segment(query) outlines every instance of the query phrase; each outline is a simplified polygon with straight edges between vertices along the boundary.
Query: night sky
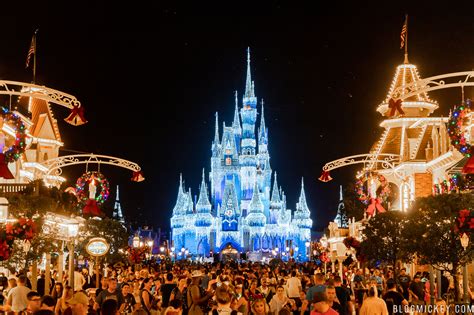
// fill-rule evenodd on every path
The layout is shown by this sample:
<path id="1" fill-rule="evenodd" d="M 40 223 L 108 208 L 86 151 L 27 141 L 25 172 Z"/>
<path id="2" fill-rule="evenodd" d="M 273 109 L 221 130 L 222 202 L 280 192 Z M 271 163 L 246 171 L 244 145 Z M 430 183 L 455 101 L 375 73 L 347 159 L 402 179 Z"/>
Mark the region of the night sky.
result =
<path id="1" fill-rule="evenodd" d="M 293 210 L 299 195 L 301 178 L 305 178 L 306 195 L 316 230 L 324 228 L 335 216 L 340 186 L 352 182 L 357 166 L 334 170 L 332 183 L 321 183 L 317 179 L 325 162 L 350 155 L 366 153 L 383 130 L 378 126 L 383 118 L 374 110 L 387 94 L 396 66 L 404 62 L 399 37 L 405 13 L 409 14 L 409 58 L 424 77 L 453 72 L 473 70 L 474 64 L 474 21 L 472 7 L 456 4 L 456 8 L 415 6 L 378 8 L 357 3 L 358 7 L 342 6 L 329 8 L 327 2 L 313 7 L 293 7 L 274 1 L 258 7 L 238 2 L 228 2 L 225 7 L 179 7 L 168 4 L 131 2 L 123 6 L 89 3 L 76 7 L 69 3 L 55 6 L 22 4 L 22 9 L 3 10 L 0 20 L 2 41 L 0 52 L 0 79 L 31 82 L 31 71 L 23 68 L 33 32 L 38 26 L 37 83 L 74 95 L 80 100 L 86 110 L 87 125 L 74 127 L 63 122 L 69 111 L 65 107 L 52 105 L 65 145 L 61 155 L 83 152 L 110 155 L 133 161 L 142 166 L 147 181 L 140 183 L 130 183 L 131 171 L 101 165 L 101 171 L 109 178 L 112 187 L 120 185 L 124 215 L 139 222 L 167 229 L 177 193 L 179 174 L 183 173 L 186 185 L 197 195 L 203 167 L 210 170 L 211 144 L 214 132 L 214 113 L 218 110 L 220 119 L 231 125 L 234 109 L 234 91 L 238 90 L 240 103 L 245 83 L 247 46 L 251 48 L 252 72 L 258 101 L 264 99 L 272 169 L 277 171 L 279 183 L 287 194 L 288 206 Z M 436 114 L 447 116 L 450 108 L 461 100 L 460 90 L 443 90 L 429 94 L 441 104 Z M 63 169 L 71 185 L 85 170 L 85 166 Z M 466 97 L 472 96 L 472 90 L 466 90 Z"/>

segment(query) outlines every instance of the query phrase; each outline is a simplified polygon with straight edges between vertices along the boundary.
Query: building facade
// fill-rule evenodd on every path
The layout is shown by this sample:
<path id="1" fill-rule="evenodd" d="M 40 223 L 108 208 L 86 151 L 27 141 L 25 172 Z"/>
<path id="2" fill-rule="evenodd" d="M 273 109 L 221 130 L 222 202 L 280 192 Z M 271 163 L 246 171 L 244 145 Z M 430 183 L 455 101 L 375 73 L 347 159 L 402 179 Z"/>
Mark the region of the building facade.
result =
<path id="1" fill-rule="evenodd" d="M 306 200 L 303 179 L 301 183 L 301 192 L 294 212 L 287 207 L 285 192 L 278 184 L 276 172 L 272 171 L 270 164 L 270 155 L 268 149 L 269 136 L 265 121 L 263 99 L 261 103 L 261 110 L 258 114 L 254 82 L 251 75 L 250 60 L 250 52 L 247 51 L 247 70 L 246 85 L 241 108 L 236 91 L 234 117 L 232 124 L 228 126 L 224 122 L 222 132 L 220 132 L 217 112 L 215 120 L 215 135 L 211 147 L 211 166 L 207 181 L 204 169 L 197 202 L 193 201 L 190 189 L 186 190 L 180 176 L 177 200 L 172 214 L 171 223 L 173 247 L 177 253 L 184 249 L 195 255 L 204 256 L 228 250 L 238 252 L 253 253 L 252 257 L 260 258 L 263 253 L 276 252 L 287 255 L 291 252 L 296 257 L 305 261 L 308 253 L 307 245 L 311 237 L 312 220 Z M 260 123 L 257 129 L 257 115 L 260 115 Z"/>

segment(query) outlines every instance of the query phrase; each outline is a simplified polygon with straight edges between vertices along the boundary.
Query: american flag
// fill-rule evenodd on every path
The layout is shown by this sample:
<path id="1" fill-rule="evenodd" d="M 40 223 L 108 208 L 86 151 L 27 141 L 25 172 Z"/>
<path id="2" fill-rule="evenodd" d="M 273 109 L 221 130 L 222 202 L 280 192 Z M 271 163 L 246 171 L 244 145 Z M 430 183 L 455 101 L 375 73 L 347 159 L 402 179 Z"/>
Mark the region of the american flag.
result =
<path id="1" fill-rule="evenodd" d="M 29 49 L 26 61 L 26 68 L 28 68 L 30 63 L 31 56 L 36 53 L 36 33 L 35 33 L 32 38 L 31 44 Z"/>
<path id="2" fill-rule="evenodd" d="M 404 22 L 400 36 L 401 40 L 401 44 L 400 49 L 402 49 L 405 45 L 406 38 L 407 34 L 407 15 L 405 18 L 405 22 Z"/>

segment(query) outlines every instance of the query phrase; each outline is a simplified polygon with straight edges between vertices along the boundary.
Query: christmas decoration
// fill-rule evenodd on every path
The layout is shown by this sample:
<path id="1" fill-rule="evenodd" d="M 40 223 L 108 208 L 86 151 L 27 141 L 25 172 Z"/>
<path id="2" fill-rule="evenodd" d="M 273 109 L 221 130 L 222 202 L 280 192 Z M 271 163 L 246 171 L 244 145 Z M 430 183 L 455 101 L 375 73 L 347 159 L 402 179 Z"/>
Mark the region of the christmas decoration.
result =
<path id="1" fill-rule="evenodd" d="M 381 203 L 386 203 L 391 195 L 391 191 L 389 183 L 384 176 L 375 172 L 368 171 L 358 178 L 355 185 L 355 189 L 359 200 L 365 205 Z M 367 190 L 369 189 L 368 185 L 374 180 L 378 180 L 379 184 L 375 191 L 371 193 Z M 379 199 L 377 200 L 373 201 L 373 199 Z"/>
<path id="2" fill-rule="evenodd" d="M 347 247 L 345 248 L 349 249 L 353 248 L 354 249 L 356 253 L 356 257 L 359 261 L 363 261 L 364 259 L 362 255 L 361 254 L 361 244 L 358 240 L 353 237 L 347 237 L 343 240 L 343 244 Z"/>
<path id="3" fill-rule="evenodd" d="M 21 240 L 28 241 L 34 238 L 36 234 L 37 230 L 36 225 L 34 221 L 30 219 L 20 218 L 16 222 L 12 223 L 7 223 L 4 228 L 0 226 L 0 261 L 7 260 L 11 256 L 13 244 L 15 240 Z"/>
<path id="4" fill-rule="evenodd" d="M 402 100 L 400 99 L 394 100 L 392 97 L 389 101 L 388 107 L 391 109 L 389 115 L 389 117 L 392 117 L 396 114 L 397 110 L 400 115 L 404 115 L 405 113 L 402 108 Z"/>
<path id="5" fill-rule="evenodd" d="M 107 179 L 102 174 L 97 171 L 90 171 L 85 173 L 77 180 L 76 185 L 76 196 L 81 205 L 83 205 L 83 214 L 85 215 L 100 216 L 101 214 L 99 207 L 101 205 L 108 199 L 109 195 L 109 183 Z M 85 189 L 86 184 L 88 184 L 88 194 L 86 194 Z M 99 188 L 99 192 L 97 195 L 97 188 Z"/>
<path id="6" fill-rule="evenodd" d="M 26 145 L 25 139 L 26 137 L 26 129 L 20 117 L 14 113 L 10 112 L 7 108 L 2 107 L 0 114 L 0 130 L 3 126 L 4 122 L 5 123 L 12 125 L 15 133 L 15 139 L 13 143 L 10 147 L 6 148 L 5 145 L 5 138 L 4 134 L 0 131 L 0 173 L 0 177 L 7 179 L 13 179 L 14 177 L 8 168 L 8 164 L 17 160 L 24 153 Z"/>
<path id="7" fill-rule="evenodd" d="M 330 175 L 329 171 L 323 171 L 321 175 L 318 179 L 323 182 L 327 182 L 332 180 L 333 179 Z"/>
<path id="8" fill-rule="evenodd" d="M 144 176 L 142 171 L 134 171 L 131 180 L 135 182 L 140 182 L 145 180 Z"/>
<path id="9" fill-rule="evenodd" d="M 87 121 L 84 116 L 84 107 L 83 107 L 79 105 L 73 105 L 73 109 L 72 109 L 70 114 L 67 118 L 63 119 L 68 123 L 75 126 L 83 125 L 83 124 L 87 123 Z"/>
<path id="10" fill-rule="evenodd" d="M 468 235 L 474 231 L 474 210 L 463 209 L 461 210 L 460 210 L 456 219 L 454 229 L 456 233 L 457 231 L 461 235 L 465 233 Z"/>
<path id="11" fill-rule="evenodd" d="M 132 263 L 137 264 L 141 263 L 146 257 L 146 253 L 148 253 L 150 252 L 150 248 L 147 246 L 144 246 L 140 247 L 136 247 L 138 248 L 130 247 L 127 250 L 129 256 Z"/>
<path id="12" fill-rule="evenodd" d="M 472 174 L 474 173 L 474 161 L 472 158 L 472 147 L 469 142 L 466 138 L 464 133 L 463 126 L 467 121 L 467 117 L 470 112 L 471 101 L 468 99 L 466 103 L 456 107 L 451 114 L 448 123 L 448 132 L 452 145 L 461 153 L 470 158 L 467 162 L 463 168 L 463 173 Z"/>

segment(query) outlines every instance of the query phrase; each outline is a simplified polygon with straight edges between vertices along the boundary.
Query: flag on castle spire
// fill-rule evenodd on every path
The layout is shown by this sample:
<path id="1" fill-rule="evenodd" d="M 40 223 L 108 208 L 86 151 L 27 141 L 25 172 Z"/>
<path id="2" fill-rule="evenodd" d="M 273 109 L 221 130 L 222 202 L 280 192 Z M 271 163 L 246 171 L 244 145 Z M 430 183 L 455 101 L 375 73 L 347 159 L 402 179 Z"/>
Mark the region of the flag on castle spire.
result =
<path id="1" fill-rule="evenodd" d="M 406 45 L 407 33 L 407 29 L 408 15 L 405 15 L 405 19 L 400 36 L 401 40 L 400 50 L 401 49 L 403 49 Z"/>

